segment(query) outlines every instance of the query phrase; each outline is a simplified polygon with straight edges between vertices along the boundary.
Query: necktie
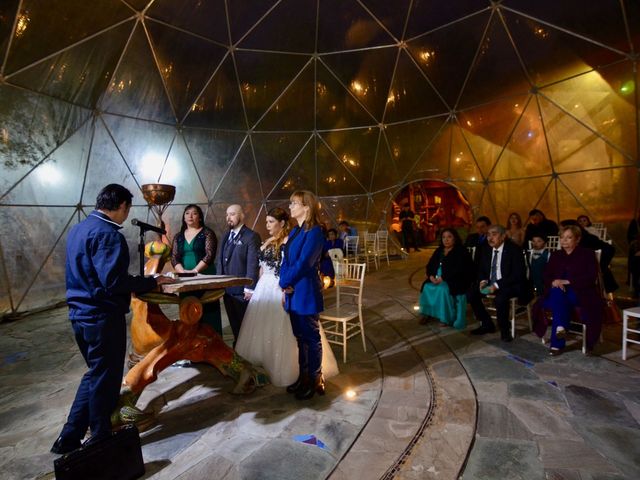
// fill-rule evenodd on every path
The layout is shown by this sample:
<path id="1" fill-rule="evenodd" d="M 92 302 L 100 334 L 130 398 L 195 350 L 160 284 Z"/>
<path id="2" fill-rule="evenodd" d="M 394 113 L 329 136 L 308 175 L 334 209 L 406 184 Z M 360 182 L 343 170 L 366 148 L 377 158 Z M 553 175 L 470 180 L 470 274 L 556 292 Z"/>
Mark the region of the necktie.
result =
<path id="1" fill-rule="evenodd" d="M 492 284 L 496 283 L 497 279 L 497 266 L 498 256 L 499 250 L 494 250 L 493 255 L 491 266 L 490 279 L 490 284 Z"/>
<path id="2" fill-rule="evenodd" d="M 231 231 L 229 237 L 229 243 L 233 243 L 235 239 L 236 233 L 233 231 Z"/>

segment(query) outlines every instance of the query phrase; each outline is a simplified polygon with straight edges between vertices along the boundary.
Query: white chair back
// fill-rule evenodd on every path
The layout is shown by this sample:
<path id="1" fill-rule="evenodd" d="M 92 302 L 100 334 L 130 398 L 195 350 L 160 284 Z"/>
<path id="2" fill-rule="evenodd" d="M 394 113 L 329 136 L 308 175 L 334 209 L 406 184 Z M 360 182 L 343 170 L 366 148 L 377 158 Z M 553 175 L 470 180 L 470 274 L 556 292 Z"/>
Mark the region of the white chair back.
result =
<path id="1" fill-rule="evenodd" d="M 346 258 L 349 260 L 357 261 L 359 257 L 359 236 L 346 236 L 344 242 Z"/>
<path id="2" fill-rule="evenodd" d="M 376 233 L 364 233 L 363 240 L 364 238 L 364 252 L 365 262 L 368 266 L 371 261 L 373 261 L 377 271 L 378 267 L 378 246 L 377 237 Z"/>
<path id="3" fill-rule="evenodd" d="M 388 241 L 389 235 L 387 230 L 379 230 L 376 232 L 377 240 L 377 253 L 378 257 L 382 258 L 384 256 L 386 259 L 388 267 L 390 265 L 388 251 Z"/>

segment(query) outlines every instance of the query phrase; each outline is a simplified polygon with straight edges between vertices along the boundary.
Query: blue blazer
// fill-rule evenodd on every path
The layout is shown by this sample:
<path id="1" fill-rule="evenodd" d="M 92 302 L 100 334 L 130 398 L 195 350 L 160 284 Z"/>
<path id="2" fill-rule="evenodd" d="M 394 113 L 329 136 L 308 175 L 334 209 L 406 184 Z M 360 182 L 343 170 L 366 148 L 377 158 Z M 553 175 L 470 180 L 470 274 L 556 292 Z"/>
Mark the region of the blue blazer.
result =
<path id="1" fill-rule="evenodd" d="M 291 286 L 295 290 L 292 294 L 286 295 L 285 304 L 285 309 L 290 312 L 294 312 L 301 315 L 312 315 L 323 311 L 322 286 L 318 269 L 324 243 L 324 235 L 320 226 L 314 226 L 308 232 L 296 225 L 289 235 L 289 240 L 286 245 L 280 272 L 280 287 L 284 289 Z"/>

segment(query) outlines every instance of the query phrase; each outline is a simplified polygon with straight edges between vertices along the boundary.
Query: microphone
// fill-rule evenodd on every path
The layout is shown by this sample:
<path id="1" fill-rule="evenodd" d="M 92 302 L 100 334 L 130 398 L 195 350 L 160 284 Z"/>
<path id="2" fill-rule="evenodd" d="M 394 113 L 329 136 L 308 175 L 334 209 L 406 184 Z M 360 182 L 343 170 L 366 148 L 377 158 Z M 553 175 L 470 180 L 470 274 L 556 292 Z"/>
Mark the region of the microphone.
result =
<path id="1" fill-rule="evenodd" d="M 166 230 L 143 222 L 135 218 L 131 220 L 131 224 L 140 228 L 144 231 L 151 231 L 162 235 L 166 234 Z"/>

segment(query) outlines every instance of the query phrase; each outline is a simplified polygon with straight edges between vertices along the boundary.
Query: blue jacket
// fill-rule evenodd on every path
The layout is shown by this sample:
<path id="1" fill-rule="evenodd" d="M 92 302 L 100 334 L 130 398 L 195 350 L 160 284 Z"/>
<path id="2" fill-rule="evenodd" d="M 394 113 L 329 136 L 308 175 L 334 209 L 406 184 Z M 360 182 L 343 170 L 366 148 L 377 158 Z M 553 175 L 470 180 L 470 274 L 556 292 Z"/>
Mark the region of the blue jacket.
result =
<path id="1" fill-rule="evenodd" d="M 324 236 L 320 226 L 314 226 L 308 232 L 297 226 L 289 233 L 289 240 L 286 245 L 280 272 L 280 279 L 279 284 L 281 288 L 294 287 L 294 292 L 285 299 L 285 307 L 287 311 L 303 315 L 317 314 L 323 310 L 322 286 L 318 269 L 324 242 Z"/>
<path id="2" fill-rule="evenodd" d="M 66 258 L 66 294 L 72 320 L 85 320 L 125 314 L 129 311 L 130 297 L 131 292 L 143 292 L 155 288 L 157 284 L 154 278 L 135 277 L 128 274 L 129 252 L 124 236 L 119 232 L 120 226 L 98 211 L 93 211 L 86 219 L 73 227 L 70 231 L 67 239 Z"/>

